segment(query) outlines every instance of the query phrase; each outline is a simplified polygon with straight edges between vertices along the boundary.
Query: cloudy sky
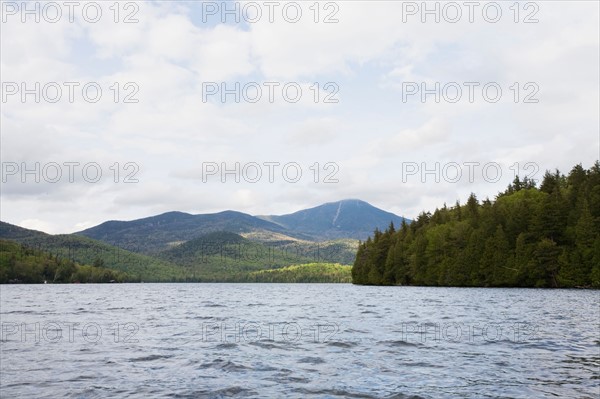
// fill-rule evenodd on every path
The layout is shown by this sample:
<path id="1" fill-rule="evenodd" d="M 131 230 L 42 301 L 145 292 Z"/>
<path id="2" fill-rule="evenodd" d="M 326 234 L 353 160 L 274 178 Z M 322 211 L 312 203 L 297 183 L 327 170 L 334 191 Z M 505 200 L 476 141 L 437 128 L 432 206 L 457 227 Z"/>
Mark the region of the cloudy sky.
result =
<path id="1" fill-rule="evenodd" d="M 176 210 L 199 214 L 232 209 L 254 214 L 282 214 L 344 198 L 357 198 L 411 219 L 421 211 L 465 200 L 471 191 L 492 198 L 518 174 L 540 179 L 547 168 L 567 171 L 578 162 L 589 168 L 599 156 L 599 2 L 593 1 L 481 2 L 405 2 L 401 1 L 219 2 L 180 1 L 47 3 L 2 1 L 1 48 L 1 145 L 2 167 L 1 220 L 52 233 L 70 233 L 110 220 L 128 220 Z"/>

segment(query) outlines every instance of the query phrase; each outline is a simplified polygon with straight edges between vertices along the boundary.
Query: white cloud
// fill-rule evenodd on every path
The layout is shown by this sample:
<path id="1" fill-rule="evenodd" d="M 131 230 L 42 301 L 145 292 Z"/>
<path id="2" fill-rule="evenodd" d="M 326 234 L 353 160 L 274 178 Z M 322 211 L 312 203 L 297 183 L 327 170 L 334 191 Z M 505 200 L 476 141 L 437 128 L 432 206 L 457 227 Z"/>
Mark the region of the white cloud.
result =
<path id="1" fill-rule="evenodd" d="M 140 165 L 139 184 L 37 184 L 10 180 L 2 189 L 2 220 L 54 232 L 69 232 L 109 219 L 130 219 L 171 210 L 210 212 L 227 208 L 254 213 L 283 213 L 341 198 L 360 198 L 408 217 L 466 196 L 472 191 L 493 197 L 506 183 L 403 183 L 400 174 L 402 162 L 499 162 L 507 173 L 513 163 L 535 162 L 542 169 L 559 167 L 564 173 L 579 161 L 588 167 L 598 156 L 598 86 L 598 2 L 541 2 L 537 24 L 515 24 L 508 3 L 502 3 L 504 15 L 499 24 L 486 23 L 477 12 L 475 23 L 421 23 L 419 14 L 402 22 L 402 2 L 338 2 L 337 24 L 314 23 L 311 2 L 303 4 L 303 20 L 293 25 L 276 14 L 276 22 L 226 24 L 202 21 L 198 4 L 182 2 L 138 2 L 137 24 L 114 24 L 110 3 L 102 3 L 105 18 L 93 25 L 78 17 L 74 23 L 21 23 L 15 18 L 1 25 L 2 82 L 98 82 L 103 88 L 102 100 L 94 104 L 81 100 L 22 104 L 15 95 L 2 105 L 2 162 L 99 162 L 108 176 L 113 163 L 135 162 Z M 206 162 L 300 162 L 307 178 L 300 183 L 201 184 L 201 163 Z M 459 103 L 402 101 L 402 82 L 496 82 L 504 88 L 501 101 L 492 105 L 479 98 L 472 104 L 464 97 Z M 258 103 L 203 101 L 202 84 L 211 81 L 228 83 L 297 82 L 304 92 L 300 102 L 266 101 L 266 95 Z M 315 163 L 337 162 L 340 183 L 330 185 L 312 183 L 309 167 Z M 521 98 L 529 92 L 522 87 L 530 81 L 539 85 L 538 104 L 514 103 L 510 86 L 519 81 Z M 322 84 L 332 81 L 339 86 L 339 104 L 315 102 L 310 86 L 320 84 L 319 99 L 327 94 Z M 137 103 L 123 104 L 126 82 L 138 84 Z M 120 83 L 120 101 L 115 103 L 110 86 Z M 320 2 L 320 21 L 332 10 Z"/>

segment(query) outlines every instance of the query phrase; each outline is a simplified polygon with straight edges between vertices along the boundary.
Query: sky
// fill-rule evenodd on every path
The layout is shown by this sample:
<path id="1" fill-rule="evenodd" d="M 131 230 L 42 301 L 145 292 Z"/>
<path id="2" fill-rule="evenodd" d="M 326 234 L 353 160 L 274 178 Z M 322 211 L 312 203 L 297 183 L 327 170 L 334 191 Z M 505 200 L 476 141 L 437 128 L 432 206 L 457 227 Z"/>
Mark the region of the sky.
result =
<path id="1" fill-rule="evenodd" d="M 256 215 L 289 213 L 328 202 L 354 198 L 408 218 L 458 200 L 464 203 L 471 192 L 492 199 L 518 175 L 540 180 L 547 169 L 567 173 L 576 163 L 588 168 L 600 157 L 599 94 L 599 3 L 595 1 L 416 2 L 410 1 L 354 1 L 251 2 L 149 1 L 43 2 L 1 1 L 0 66 L 2 89 L 0 117 L 2 174 L 0 220 L 49 233 L 71 233 L 111 220 L 131 220 L 176 210 L 195 214 L 234 210 Z"/>

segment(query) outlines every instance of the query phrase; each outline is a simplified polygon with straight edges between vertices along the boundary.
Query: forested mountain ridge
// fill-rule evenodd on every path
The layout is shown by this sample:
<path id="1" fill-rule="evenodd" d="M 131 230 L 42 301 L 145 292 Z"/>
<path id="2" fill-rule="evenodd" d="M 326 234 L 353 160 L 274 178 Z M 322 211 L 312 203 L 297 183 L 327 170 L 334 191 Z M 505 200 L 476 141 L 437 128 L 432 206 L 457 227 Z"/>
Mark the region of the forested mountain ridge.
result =
<path id="1" fill-rule="evenodd" d="M 148 282 L 179 281 L 260 281 L 264 279 L 276 281 L 312 281 L 322 271 L 323 281 L 349 281 L 349 270 L 343 269 L 343 279 L 334 266 L 327 269 L 296 266 L 317 263 L 350 265 L 354 260 L 359 237 L 376 228 L 385 228 L 391 221 L 397 222 L 403 218 L 358 200 L 343 200 L 300 211 L 290 215 L 258 217 L 234 211 L 194 215 L 182 212 L 172 212 L 130 221 L 108 221 L 79 233 L 52 235 L 24 228 L 0 221 L 0 239 L 10 240 L 84 265 L 102 262 L 106 268 L 126 272 L 129 279 Z M 269 271 L 287 266 L 296 267 L 281 273 L 268 273 L 250 277 L 249 274 L 261 270 Z M 7 279 L 23 281 L 20 277 Z M 267 219 L 282 218 L 275 222 Z M 321 239 L 340 236 L 345 238 Z"/>
<path id="2" fill-rule="evenodd" d="M 129 221 L 108 221 L 75 234 L 102 241 L 112 245 L 120 246 L 135 252 L 153 255 L 170 248 L 174 245 L 209 233 L 226 231 L 238 234 L 256 231 L 270 231 L 276 233 L 285 233 L 284 229 L 279 225 L 252 216 L 244 213 L 232 211 L 225 211 L 220 213 L 193 215 L 181 212 L 168 212 L 160 215 Z"/>
<path id="3" fill-rule="evenodd" d="M 94 227 L 75 233 L 132 251 L 149 255 L 155 255 L 183 242 L 211 233 L 225 231 L 245 236 L 281 237 L 289 241 L 306 241 L 319 242 L 337 239 L 365 239 L 374 228 L 384 229 L 391 221 L 398 224 L 403 220 L 400 216 L 390 213 L 359 200 L 343 200 L 324 204 L 287 215 L 254 216 L 236 211 L 225 211 L 217 213 L 196 215 L 180 212 L 170 212 L 155 216 L 129 221 L 108 221 Z"/>
<path id="4" fill-rule="evenodd" d="M 393 223 L 385 231 L 375 230 L 374 235 L 359 245 L 352 271 L 353 282 L 357 284 L 386 285 L 465 286 L 568 287 L 600 287 L 600 164 L 598 161 L 588 170 L 577 164 L 566 177 L 558 171 L 545 173 L 539 188 L 533 180 L 516 178 L 512 184 L 493 201 L 487 199 L 480 203 L 475 194 L 471 194 L 466 204 L 436 209 L 434 213 L 423 213 L 411 224 L 402 223 L 397 231 Z"/>
<path id="5" fill-rule="evenodd" d="M 31 230 L 0 221 L 0 239 L 13 242 L 38 251 L 51 254 L 58 259 L 63 259 L 83 265 L 93 265 L 101 261 L 102 265 L 106 268 L 126 273 L 129 280 L 144 281 L 175 281 L 185 277 L 182 269 L 178 266 L 156 258 L 132 252 L 92 239 L 71 234 L 50 235 L 39 231 Z"/>
<path id="6" fill-rule="evenodd" d="M 322 243 L 274 246 L 269 246 L 229 232 L 218 232 L 210 233 L 176 246 L 153 257 L 130 252 L 89 238 L 72 235 L 52 235 L 0 222 L 0 283 L 50 283 L 151 282 L 317 282 L 328 283 L 351 282 L 350 266 L 328 262 L 328 257 L 348 259 L 356 252 L 346 243 L 335 241 Z"/>
<path id="7" fill-rule="evenodd" d="M 80 282 L 85 283 L 97 283 L 130 281 L 130 277 L 125 272 L 105 268 L 103 262 L 98 261 L 91 265 L 83 265 L 66 258 L 11 241 L 0 239 L 0 284 L 9 283 L 41 283 L 45 282 L 58 283 Z"/>

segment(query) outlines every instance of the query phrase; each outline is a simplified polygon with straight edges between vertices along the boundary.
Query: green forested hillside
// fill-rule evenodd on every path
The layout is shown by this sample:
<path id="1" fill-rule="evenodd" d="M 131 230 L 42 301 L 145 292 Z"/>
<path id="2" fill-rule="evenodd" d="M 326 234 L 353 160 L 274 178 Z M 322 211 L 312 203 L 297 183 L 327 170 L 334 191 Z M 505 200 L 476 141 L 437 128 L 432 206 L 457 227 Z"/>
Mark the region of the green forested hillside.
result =
<path id="1" fill-rule="evenodd" d="M 256 271 L 248 274 L 244 281 L 252 282 L 271 283 L 347 283 L 351 282 L 351 266 L 337 264 L 323 263 L 311 263 L 307 264 L 295 265 L 277 269 Z"/>
<path id="2" fill-rule="evenodd" d="M 157 256 L 164 260 L 181 266 L 185 271 L 188 281 L 240 281 L 247 273 L 263 269 L 281 267 L 289 265 L 296 261 L 308 261 L 305 257 L 283 256 L 263 244 L 246 239 L 237 234 L 228 232 L 213 232 L 193 239 L 176 246 L 166 251 L 160 252 Z"/>
<path id="3" fill-rule="evenodd" d="M 278 239 L 259 237 L 255 235 L 247 235 L 244 237 L 262 244 L 268 249 L 265 253 L 270 253 L 273 258 L 283 262 L 286 265 L 290 265 L 304 263 L 338 263 L 347 265 L 351 265 L 354 261 L 359 241 L 352 239 L 340 239 L 318 242 L 286 238 Z"/>
<path id="4" fill-rule="evenodd" d="M 166 251 L 161 252 L 156 256 L 164 260 L 181 266 L 185 271 L 187 281 L 254 281 L 253 273 L 262 270 L 269 271 L 293 265 L 314 263 L 325 264 L 334 263 L 337 259 L 346 259 L 349 265 L 348 255 L 354 256 L 353 242 L 339 240 L 322 243 L 299 241 L 270 242 L 266 243 L 250 240 L 234 233 L 226 232 L 215 232 L 206 234 L 178 245 Z M 323 276 L 324 282 L 329 280 L 329 276 Z M 329 258 L 335 259 L 333 263 Z"/>
<path id="5" fill-rule="evenodd" d="M 353 282 L 359 284 L 388 285 L 561 287 L 600 287 L 600 163 L 596 162 L 588 171 L 577 164 L 566 177 L 558 171 L 546 173 L 539 187 L 531 180 L 522 181 L 517 177 L 511 185 L 493 201 L 485 200 L 481 202 L 472 193 L 466 204 L 436 209 L 434 213 L 423 213 L 410 225 L 403 223 L 397 231 L 393 225 L 383 232 L 376 230 L 373 237 L 360 244 L 352 271 Z"/>
<path id="6" fill-rule="evenodd" d="M 174 244 L 187 241 L 213 232 L 227 231 L 239 234 L 256 231 L 270 231 L 280 233 L 284 233 L 284 228 L 276 224 L 244 213 L 232 211 L 226 211 L 213 214 L 192 215 L 181 212 L 171 212 L 146 218 L 130 221 L 109 221 L 75 234 L 84 236 L 110 244 L 122 247 L 134 252 L 153 256 L 159 252 L 167 250 Z"/>
<path id="7" fill-rule="evenodd" d="M 85 237 L 64 234 L 52 235 L 19 227 L 0 221 L 0 239 L 16 242 L 33 249 L 51 254 L 57 258 L 88 265 L 98 264 L 106 268 L 127 273 L 130 279 L 138 281 L 176 281 L 185 278 L 183 269 L 166 261 L 135 253 Z"/>
<path id="8" fill-rule="evenodd" d="M 84 236 L 135 252 L 153 256 L 162 251 L 168 250 L 174 245 L 211 233 L 225 231 L 247 236 L 257 234 L 280 235 L 292 240 L 318 242 L 341 239 L 351 239 L 356 241 L 366 238 L 375 227 L 385 228 L 391 221 L 399 225 L 401 217 L 377 208 L 363 201 L 357 200 L 343 200 L 325 204 L 286 215 L 256 216 L 234 211 L 226 211 L 217 213 L 193 215 L 181 212 L 168 212 L 163 214 L 130 221 L 108 221 L 75 234 Z M 341 259 L 331 262 L 343 262 Z"/>
<path id="9" fill-rule="evenodd" d="M 73 282 L 88 283 L 124 282 L 130 280 L 129 276 L 122 272 L 105 268 L 98 262 L 94 265 L 82 265 L 49 253 L 41 251 L 10 241 L 0 239 L 0 284 L 12 282 L 17 283 L 41 283 L 45 282 L 54 283 L 69 283 Z"/>
<path id="10" fill-rule="evenodd" d="M 42 279 L 38 271 L 45 268 L 49 259 L 66 264 L 94 265 L 118 272 L 126 273 L 128 281 L 163 282 L 240 282 L 257 280 L 251 274 L 256 271 L 280 268 L 292 265 L 314 263 L 333 263 L 341 259 L 351 264 L 349 257 L 355 254 L 356 243 L 351 240 L 340 240 L 318 243 L 295 240 L 264 243 L 249 240 L 237 234 L 228 232 L 218 232 L 210 233 L 174 246 L 170 249 L 159 253 L 153 257 L 131 252 L 85 237 L 74 235 L 51 235 L 0 222 L 0 239 L 6 239 L 6 246 L 23 244 L 29 250 L 33 250 L 46 255 L 29 258 L 27 262 L 17 262 L 11 270 L 10 276 L 0 282 L 16 281 L 55 282 L 54 278 L 47 271 Z M 322 283 L 331 281 L 330 275 L 323 275 Z M 311 278 L 316 278 L 313 272 L 321 269 L 311 268 Z M 29 274 L 38 276 L 34 279 L 22 277 Z M 73 280 L 83 282 L 82 278 Z"/>

